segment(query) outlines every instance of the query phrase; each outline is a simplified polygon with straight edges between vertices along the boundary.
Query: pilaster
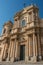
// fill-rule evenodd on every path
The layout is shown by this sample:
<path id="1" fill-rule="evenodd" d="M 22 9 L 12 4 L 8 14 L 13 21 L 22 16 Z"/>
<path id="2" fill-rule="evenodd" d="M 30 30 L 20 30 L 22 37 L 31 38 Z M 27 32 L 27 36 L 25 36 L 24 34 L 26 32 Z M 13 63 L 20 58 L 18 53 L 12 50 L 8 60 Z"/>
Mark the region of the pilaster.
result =
<path id="1" fill-rule="evenodd" d="M 38 44 L 38 56 L 39 60 L 42 60 L 41 51 L 41 39 L 39 34 L 37 34 Z"/>
<path id="2" fill-rule="evenodd" d="M 36 62 L 37 61 L 36 52 L 36 43 L 35 38 L 35 34 L 33 34 L 33 61 Z"/>
<path id="3" fill-rule="evenodd" d="M 14 62 L 15 58 L 15 49 L 14 51 L 15 47 L 15 43 L 14 40 L 12 40 L 11 45 L 11 51 L 10 58 L 11 56 L 10 61 L 13 62 Z"/>
<path id="4" fill-rule="evenodd" d="M 26 38 L 27 40 L 25 48 L 25 61 L 27 61 L 28 63 L 29 57 L 29 38 L 27 34 Z"/>
<path id="5" fill-rule="evenodd" d="M 2 60 L 6 60 L 7 54 L 8 45 L 5 39 L 3 43 L 4 44 L 4 48 L 3 53 Z"/>
<path id="6" fill-rule="evenodd" d="M 11 42 L 10 40 L 8 51 L 8 56 L 6 60 L 6 61 L 10 61 L 10 57 L 11 49 Z"/>
<path id="7" fill-rule="evenodd" d="M 19 57 L 20 49 L 19 51 L 19 46 L 20 46 L 17 40 L 16 41 L 16 50 L 15 54 L 16 60 L 17 60 L 21 59 Z"/>
<path id="8" fill-rule="evenodd" d="M 29 59 L 30 61 L 31 52 L 30 48 L 30 44 L 31 40 L 29 35 Z"/>

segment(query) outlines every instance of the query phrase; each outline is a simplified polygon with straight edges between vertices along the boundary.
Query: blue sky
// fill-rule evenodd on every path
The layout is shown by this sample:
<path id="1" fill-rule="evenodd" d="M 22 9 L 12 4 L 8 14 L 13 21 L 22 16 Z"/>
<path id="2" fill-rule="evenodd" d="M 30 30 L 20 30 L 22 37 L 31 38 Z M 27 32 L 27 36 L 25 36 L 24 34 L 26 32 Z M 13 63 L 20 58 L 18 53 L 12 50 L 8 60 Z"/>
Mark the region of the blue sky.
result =
<path id="1" fill-rule="evenodd" d="M 0 34 L 1 34 L 3 26 L 3 24 L 9 20 L 11 20 L 14 24 L 14 20 L 13 17 L 15 14 L 15 13 L 24 8 L 23 2 L 24 3 L 25 1 L 26 5 L 27 6 L 28 6 L 32 3 L 31 0 L 0 0 Z M 36 4 L 39 8 L 39 15 L 42 19 L 43 17 L 43 0 L 33 0 L 33 4 Z"/>

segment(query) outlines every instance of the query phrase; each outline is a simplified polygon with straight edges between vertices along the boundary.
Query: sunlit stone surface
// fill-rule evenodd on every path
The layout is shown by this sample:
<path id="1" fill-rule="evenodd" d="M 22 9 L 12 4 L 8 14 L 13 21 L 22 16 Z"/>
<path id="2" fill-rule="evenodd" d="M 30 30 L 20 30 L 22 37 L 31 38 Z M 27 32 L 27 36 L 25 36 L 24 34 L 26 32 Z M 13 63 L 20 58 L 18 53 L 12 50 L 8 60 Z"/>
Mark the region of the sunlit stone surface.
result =
<path id="1" fill-rule="evenodd" d="M 22 65 L 25 65 L 25 63 L 29 63 L 33 62 L 31 63 L 39 62 L 43 61 L 43 19 L 40 19 L 38 15 L 39 10 L 37 6 L 33 5 L 31 5 L 25 8 L 21 11 L 16 13 L 16 15 L 14 17 L 14 24 L 10 21 L 8 21 L 8 22 L 4 24 L 2 32 L 2 36 L 0 36 L 0 62 L 1 64 L 0 65 L 5 65 L 3 64 L 8 65 L 14 65 L 16 61 L 17 64 L 19 64 L 17 62 L 21 61 L 25 61 L 26 62 Z M 15 62 L 13 64 L 10 62 Z M 40 62 L 39 65 L 41 65 Z M 32 64 L 30 64 L 28 65 L 32 65 Z M 36 65 L 34 63 L 33 65 Z M 9 63 L 6 63 L 7 62 Z"/>

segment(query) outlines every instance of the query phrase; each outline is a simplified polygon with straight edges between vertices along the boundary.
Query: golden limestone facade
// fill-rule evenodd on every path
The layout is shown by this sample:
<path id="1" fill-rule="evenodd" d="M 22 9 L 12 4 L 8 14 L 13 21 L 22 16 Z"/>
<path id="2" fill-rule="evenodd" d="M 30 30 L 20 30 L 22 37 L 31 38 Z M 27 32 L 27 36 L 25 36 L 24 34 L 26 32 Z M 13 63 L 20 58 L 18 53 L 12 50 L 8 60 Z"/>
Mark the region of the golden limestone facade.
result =
<path id="1" fill-rule="evenodd" d="M 0 62 L 3 61 L 8 61 L 12 62 L 21 61 L 22 60 L 23 62 L 23 60 L 27 62 L 31 61 L 29 62 L 35 62 L 43 60 L 43 19 L 40 19 L 38 15 L 38 11 L 39 11 L 38 7 L 34 5 L 30 5 L 32 6 L 25 7 L 22 11 L 16 13 L 16 15 L 14 17 L 14 24 L 10 21 L 8 21 L 8 22 L 4 24 L 2 32 L 2 35 L 0 37 Z"/>

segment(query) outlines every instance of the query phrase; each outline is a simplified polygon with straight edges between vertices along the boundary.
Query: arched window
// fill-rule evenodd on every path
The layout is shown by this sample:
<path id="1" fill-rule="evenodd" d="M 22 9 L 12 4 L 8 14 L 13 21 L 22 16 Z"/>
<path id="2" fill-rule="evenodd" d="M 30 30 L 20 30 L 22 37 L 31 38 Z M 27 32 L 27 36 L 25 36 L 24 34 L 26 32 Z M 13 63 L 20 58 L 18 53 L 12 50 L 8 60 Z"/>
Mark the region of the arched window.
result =
<path id="1" fill-rule="evenodd" d="M 6 32 L 6 29 L 4 29 L 3 34 Z"/>
<path id="2" fill-rule="evenodd" d="M 23 28 L 26 24 L 25 20 L 22 20 L 21 25 Z"/>

